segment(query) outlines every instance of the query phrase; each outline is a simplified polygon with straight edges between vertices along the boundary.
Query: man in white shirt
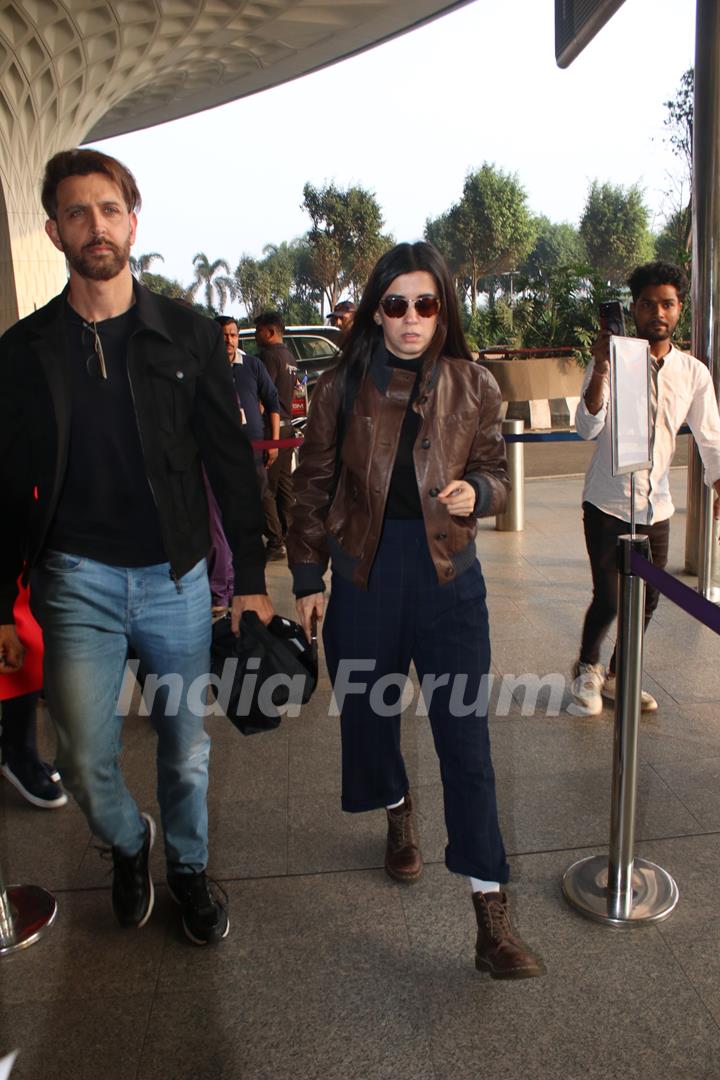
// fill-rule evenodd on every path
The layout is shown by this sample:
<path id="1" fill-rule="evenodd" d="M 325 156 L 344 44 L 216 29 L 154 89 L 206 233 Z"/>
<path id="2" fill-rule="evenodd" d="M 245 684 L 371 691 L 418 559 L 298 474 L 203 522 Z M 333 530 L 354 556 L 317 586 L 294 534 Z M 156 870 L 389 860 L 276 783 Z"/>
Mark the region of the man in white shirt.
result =
<path id="1" fill-rule="evenodd" d="M 638 337 L 649 340 L 652 357 L 651 408 L 651 469 L 635 472 L 635 510 L 636 532 L 648 537 L 653 564 L 663 569 L 667 562 L 670 518 L 674 512 L 669 485 L 669 473 L 679 429 L 686 421 L 696 441 L 705 469 L 705 480 L 720 495 L 720 415 L 709 368 L 692 356 L 677 349 L 670 341 L 679 319 L 687 289 L 687 279 L 681 268 L 665 262 L 651 262 L 636 268 L 627 282 L 633 298 L 631 309 Z M 630 532 L 630 475 L 612 476 L 612 445 L 608 409 L 609 331 L 601 330 L 594 344 L 576 416 L 576 429 L 583 438 L 596 441 L 595 452 L 587 472 L 583 493 L 584 530 L 593 579 L 593 598 L 585 617 L 579 658 L 575 666 L 570 711 L 576 715 L 596 715 L 603 709 L 603 699 L 615 701 L 615 652 L 606 673 L 599 661 L 601 645 L 617 614 L 617 581 L 616 558 L 617 537 Z M 660 598 L 657 590 L 647 585 L 644 623 L 646 627 Z M 657 701 L 643 690 L 641 702 L 642 711 L 657 710 Z"/>

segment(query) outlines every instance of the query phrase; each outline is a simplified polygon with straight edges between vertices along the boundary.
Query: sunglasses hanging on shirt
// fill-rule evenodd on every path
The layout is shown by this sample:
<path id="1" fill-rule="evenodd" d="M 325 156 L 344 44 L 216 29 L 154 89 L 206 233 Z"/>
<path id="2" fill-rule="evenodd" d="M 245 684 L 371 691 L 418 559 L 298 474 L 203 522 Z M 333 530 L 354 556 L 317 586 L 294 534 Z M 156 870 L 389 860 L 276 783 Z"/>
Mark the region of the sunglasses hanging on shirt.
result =
<path id="1" fill-rule="evenodd" d="M 86 358 L 86 371 L 92 378 L 107 380 L 108 376 L 104 354 L 100 338 L 95 321 L 91 324 L 83 321 L 83 328 L 92 334 L 93 353 Z"/>

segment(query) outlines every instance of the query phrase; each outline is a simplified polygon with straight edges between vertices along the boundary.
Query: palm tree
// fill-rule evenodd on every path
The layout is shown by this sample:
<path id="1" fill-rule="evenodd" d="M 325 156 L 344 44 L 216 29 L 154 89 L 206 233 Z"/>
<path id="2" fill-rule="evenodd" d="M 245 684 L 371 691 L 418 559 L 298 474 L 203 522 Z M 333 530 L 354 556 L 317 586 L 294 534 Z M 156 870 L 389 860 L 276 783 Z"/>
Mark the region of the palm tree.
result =
<path id="1" fill-rule="evenodd" d="M 164 257 L 159 253 L 155 252 L 152 252 L 135 257 L 131 254 L 129 258 L 129 264 L 132 274 L 136 277 L 138 281 L 142 282 L 143 276 L 150 268 L 153 262 L 158 259 L 164 262 Z"/>
<path id="2" fill-rule="evenodd" d="M 211 263 L 205 254 L 201 252 L 195 255 L 192 261 L 195 269 L 195 280 L 188 289 L 188 295 L 192 298 L 200 287 L 204 287 L 205 302 L 208 309 L 212 309 L 215 296 L 217 294 L 220 309 L 224 308 L 229 297 L 234 299 L 235 293 L 234 281 L 230 276 L 230 267 L 225 259 L 217 259 Z M 225 271 L 224 276 L 218 273 L 221 269 Z"/>

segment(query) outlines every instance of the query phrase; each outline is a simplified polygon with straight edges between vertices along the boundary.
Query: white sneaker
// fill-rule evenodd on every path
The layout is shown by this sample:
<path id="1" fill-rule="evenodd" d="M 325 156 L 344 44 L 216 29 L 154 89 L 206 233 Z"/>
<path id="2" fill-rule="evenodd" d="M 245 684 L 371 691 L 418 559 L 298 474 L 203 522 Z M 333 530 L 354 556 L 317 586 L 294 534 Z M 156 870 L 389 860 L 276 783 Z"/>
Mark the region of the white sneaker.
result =
<path id="1" fill-rule="evenodd" d="M 575 677 L 571 685 L 571 692 L 573 699 L 573 704 L 567 709 L 574 715 L 596 715 L 603 711 L 603 703 L 601 690 L 603 686 L 605 672 L 602 664 L 591 664 L 578 661 L 574 670 Z"/>
<path id="2" fill-rule="evenodd" d="M 616 694 L 616 678 L 614 674 L 608 673 L 604 681 L 601 692 L 604 698 L 614 703 Z M 641 690 L 641 712 L 652 712 L 658 710 L 658 705 L 656 700 L 648 691 Z"/>

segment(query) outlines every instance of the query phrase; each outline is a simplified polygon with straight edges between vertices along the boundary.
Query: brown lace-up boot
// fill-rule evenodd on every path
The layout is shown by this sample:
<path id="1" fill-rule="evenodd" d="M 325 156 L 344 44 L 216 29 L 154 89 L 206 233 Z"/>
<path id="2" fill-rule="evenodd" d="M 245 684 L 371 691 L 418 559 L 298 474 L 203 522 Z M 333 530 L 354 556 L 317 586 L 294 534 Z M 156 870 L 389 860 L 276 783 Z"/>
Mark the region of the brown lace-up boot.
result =
<path id="1" fill-rule="evenodd" d="M 388 827 L 385 868 L 389 876 L 398 881 L 406 883 L 412 883 L 418 880 L 422 872 L 423 863 L 416 831 L 411 798 L 409 792 L 400 806 L 387 810 Z"/>
<path id="2" fill-rule="evenodd" d="M 488 971 L 494 979 L 519 979 L 536 977 L 545 973 L 544 966 L 512 932 L 508 908 L 508 899 L 505 892 L 483 893 L 474 891 L 473 900 L 477 919 L 478 931 L 476 949 L 476 968 L 480 971 Z"/>

